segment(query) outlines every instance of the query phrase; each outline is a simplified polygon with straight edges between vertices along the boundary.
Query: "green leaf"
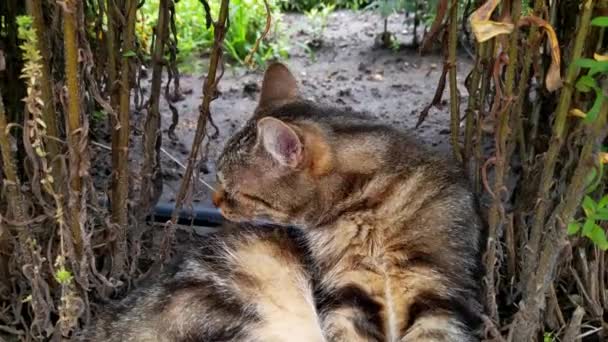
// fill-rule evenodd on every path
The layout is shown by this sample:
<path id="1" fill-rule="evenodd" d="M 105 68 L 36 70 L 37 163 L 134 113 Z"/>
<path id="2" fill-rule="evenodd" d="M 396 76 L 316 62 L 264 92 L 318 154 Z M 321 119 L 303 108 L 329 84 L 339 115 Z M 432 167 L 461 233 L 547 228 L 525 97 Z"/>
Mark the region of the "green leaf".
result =
<path id="1" fill-rule="evenodd" d="M 593 76 L 598 73 L 608 71 L 608 61 L 600 61 L 588 58 L 580 58 L 575 60 L 574 64 L 581 68 L 585 68 L 589 69 L 588 74 L 582 77 L 589 77 Z M 586 82 L 589 86 L 592 84 L 590 80 L 586 78 Z"/>
<path id="2" fill-rule="evenodd" d="M 602 104 L 604 100 L 604 97 L 602 91 L 598 88 L 594 88 L 594 89 L 596 93 L 596 97 L 592 107 L 587 113 L 586 118 L 585 116 L 584 122 L 589 123 L 591 123 L 595 121 L 601 109 Z"/>
<path id="3" fill-rule="evenodd" d="M 579 67 L 584 68 L 591 68 L 596 67 L 599 62 L 593 59 L 587 58 L 580 58 L 575 60 L 574 64 Z"/>
<path id="4" fill-rule="evenodd" d="M 596 204 L 589 196 L 585 196 L 583 200 L 582 206 L 585 213 L 588 217 L 592 215 L 595 212 Z"/>
<path id="5" fill-rule="evenodd" d="M 608 17 L 606 16 L 601 16 L 597 17 L 596 16 L 593 20 L 592 18 L 591 24 L 592 26 L 607 27 L 608 27 Z"/>
<path id="6" fill-rule="evenodd" d="M 595 224 L 594 220 L 590 219 L 589 219 L 587 220 L 586 220 L 583 226 L 582 233 L 585 236 L 589 238 L 590 238 L 593 228 Z"/>
<path id="7" fill-rule="evenodd" d="M 597 208 L 604 208 L 608 206 L 608 194 L 605 195 L 605 196 L 601 198 L 597 205 Z"/>
<path id="8" fill-rule="evenodd" d="M 603 212 L 599 211 L 594 214 L 593 214 L 591 218 L 594 220 L 608 221 L 608 212 Z"/>
<path id="9" fill-rule="evenodd" d="M 574 235 L 578 233 L 580 231 L 581 227 L 580 223 L 578 222 L 572 222 L 568 225 L 567 229 L 568 235 Z"/>
<path id="10" fill-rule="evenodd" d="M 593 216 L 593 218 L 597 220 L 608 221 L 608 208 L 600 208 L 598 209 L 597 209 Z"/>
<path id="11" fill-rule="evenodd" d="M 595 65 L 589 69 L 588 76 L 593 76 L 599 73 L 603 73 L 608 71 L 608 61 L 597 61 Z"/>
<path id="12" fill-rule="evenodd" d="M 601 183 L 603 178 L 604 170 L 604 163 L 598 163 L 596 167 L 590 170 L 590 172 L 586 175 L 585 180 L 587 188 L 586 187 L 585 193 L 589 194 L 594 192 Z"/>
<path id="13" fill-rule="evenodd" d="M 603 250 L 607 250 L 608 248 L 608 241 L 606 237 L 606 233 L 603 228 L 596 224 L 595 224 L 592 229 L 590 236 L 590 238 L 597 246 Z"/>
<path id="14" fill-rule="evenodd" d="M 580 77 L 580 79 L 576 82 L 575 86 L 577 90 L 584 93 L 588 92 L 597 87 L 596 81 L 592 77 L 587 75 L 584 75 Z"/>
<path id="15" fill-rule="evenodd" d="M 66 269 L 62 266 L 59 270 L 56 271 L 55 278 L 58 283 L 65 285 L 69 283 L 72 279 L 73 277 L 71 273 Z"/>
<path id="16" fill-rule="evenodd" d="M 136 56 L 136 53 L 134 51 L 130 50 L 131 51 L 128 51 L 124 53 L 123 52 L 123 57 L 132 57 Z"/>

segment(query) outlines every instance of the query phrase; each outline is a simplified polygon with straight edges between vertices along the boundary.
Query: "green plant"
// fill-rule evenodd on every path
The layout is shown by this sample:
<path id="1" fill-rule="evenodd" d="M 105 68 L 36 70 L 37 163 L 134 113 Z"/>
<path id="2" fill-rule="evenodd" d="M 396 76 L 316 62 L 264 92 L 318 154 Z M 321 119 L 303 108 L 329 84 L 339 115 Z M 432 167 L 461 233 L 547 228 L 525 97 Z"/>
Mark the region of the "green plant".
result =
<path id="1" fill-rule="evenodd" d="M 332 5 L 339 9 L 345 9 L 358 10 L 364 8 L 373 2 L 375 0 L 283 0 L 280 5 L 282 10 L 286 11 L 295 12 L 304 12 L 309 11 L 316 7 L 323 5 Z"/>
<path id="2" fill-rule="evenodd" d="M 595 77 L 599 74 L 608 72 L 608 60 L 603 59 L 602 56 L 597 56 L 597 60 L 585 58 L 582 58 L 575 61 L 575 64 L 580 67 L 589 69 L 587 74 L 580 77 L 575 85 L 577 90 L 583 93 L 587 93 L 593 90 L 595 94 L 595 99 L 591 107 L 588 112 L 583 114 L 584 120 L 587 123 L 591 123 L 596 119 L 602 104 L 605 98 L 605 96 Z"/>
<path id="3" fill-rule="evenodd" d="M 238 0 L 231 2 L 230 11 L 230 17 L 231 23 L 226 38 L 225 44 L 227 50 L 231 56 L 240 63 L 243 63 L 244 59 L 248 54 L 253 46 L 258 36 L 262 33 L 266 20 L 266 10 L 263 1 L 253 0 Z M 258 64 L 273 57 L 286 56 L 286 51 L 285 46 L 280 45 L 283 41 L 274 36 L 274 41 L 268 42 L 262 41 L 254 57 Z M 280 31 L 280 14 L 276 0 L 269 0 L 269 4 L 274 24 L 274 34 L 277 35 Z"/>
<path id="4" fill-rule="evenodd" d="M 197 54 L 209 50 L 213 43 L 213 26 L 206 28 L 206 16 L 204 8 L 199 0 L 182 0 L 175 3 L 175 22 L 177 30 L 178 48 L 178 62 L 187 71 L 194 71 L 200 62 Z M 255 0 L 232 0 L 230 6 L 230 25 L 225 40 L 225 48 L 228 55 L 238 63 L 243 63 L 258 37 L 264 30 L 267 12 L 263 1 Z M 287 52 L 285 43 L 280 34 L 280 27 L 281 15 L 279 9 L 279 0 L 268 0 L 273 25 L 269 35 L 266 40 L 262 41 L 253 58 L 258 63 L 274 57 L 285 56 Z M 140 40 L 146 40 L 148 46 L 150 41 L 157 18 L 159 1 L 147 0 L 140 10 L 142 14 L 141 25 L 137 31 Z M 213 17 L 217 17 L 220 2 L 209 2 L 210 9 Z"/>
<path id="5" fill-rule="evenodd" d="M 281 3 L 281 7 L 284 11 L 297 12 L 304 12 L 312 9 L 317 6 L 320 2 L 317 0 L 286 0 Z"/>
<path id="6" fill-rule="evenodd" d="M 312 48 L 316 48 L 320 47 L 322 40 L 323 34 L 327 25 L 327 21 L 328 17 L 335 9 L 335 5 L 331 4 L 327 4 L 323 3 L 323 4 L 313 8 L 305 13 L 309 21 L 312 28 L 312 39 L 308 45 Z"/>
<path id="7" fill-rule="evenodd" d="M 394 49 L 394 47 L 399 45 L 394 36 L 388 29 L 388 17 L 392 14 L 405 9 L 406 5 L 409 2 L 406 0 L 377 0 L 370 5 L 365 9 L 369 10 L 373 10 L 377 11 L 380 15 L 383 21 L 383 31 L 377 38 L 379 43 L 386 48 Z"/>
<path id="8" fill-rule="evenodd" d="M 568 235 L 574 235 L 580 232 L 586 237 L 593 241 L 601 250 L 608 250 L 608 243 L 604 229 L 597 222 L 608 222 L 608 193 L 597 202 L 588 196 L 585 196 L 582 205 L 585 216 L 583 222 L 577 221 L 571 222 L 568 226 Z"/>
<path id="9" fill-rule="evenodd" d="M 373 2 L 365 8 L 371 10 L 375 10 L 379 13 L 382 18 L 386 18 L 392 14 L 396 12 L 401 11 L 407 9 L 415 9 L 411 6 L 414 6 L 414 1 L 408 0 L 378 0 Z"/>
<path id="10" fill-rule="evenodd" d="M 597 246 L 603 250 L 608 250 L 608 243 L 605 230 L 598 223 L 608 221 L 608 194 L 603 196 L 597 202 L 592 196 L 595 191 L 603 180 L 603 167 L 604 161 L 600 159 L 597 166 L 587 177 L 587 196 L 585 196 L 582 203 L 582 207 L 585 218 L 568 223 L 568 235 L 574 235 L 579 233 L 593 241 Z M 593 91 L 595 96 L 590 109 L 586 112 L 576 108 L 571 110 L 570 114 L 574 116 L 581 117 L 585 125 L 593 125 L 596 121 L 606 97 L 601 87 L 598 83 L 599 76 L 605 76 L 608 72 L 608 57 L 596 54 L 593 59 L 587 58 L 581 58 L 574 61 L 575 65 L 588 71 L 578 79 L 575 85 L 576 89 L 582 93 L 589 93 Z M 591 21 L 591 25 L 604 28 L 608 26 L 608 17 L 596 17 Z"/>
<path id="11" fill-rule="evenodd" d="M 107 117 L 105 112 L 100 110 L 94 110 L 91 114 L 91 118 L 93 122 L 98 123 L 103 122 L 106 118 Z"/>
<path id="12" fill-rule="evenodd" d="M 316 54 L 314 49 L 309 46 L 310 45 L 305 43 L 299 42 L 297 42 L 296 45 L 300 46 L 306 53 L 311 61 L 314 62 L 316 61 Z"/>

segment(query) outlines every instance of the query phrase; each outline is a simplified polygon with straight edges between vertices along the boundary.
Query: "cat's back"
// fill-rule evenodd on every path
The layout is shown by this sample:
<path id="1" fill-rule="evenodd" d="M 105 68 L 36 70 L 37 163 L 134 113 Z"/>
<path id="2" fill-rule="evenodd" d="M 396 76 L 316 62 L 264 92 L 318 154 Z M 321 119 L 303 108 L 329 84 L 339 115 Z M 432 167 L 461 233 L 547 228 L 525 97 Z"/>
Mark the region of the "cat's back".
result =
<path id="1" fill-rule="evenodd" d="M 106 306 L 86 338 L 91 341 L 272 341 L 281 341 L 288 325 L 293 327 L 288 333 L 299 332 L 304 340 L 319 341 L 320 334 L 312 301 L 311 278 L 306 261 L 305 247 L 294 231 L 279 227 L 241 225 L 229 231 L 199 238 L 182 248 L 182 252 L 162 272 L 159 278 L 136 290 L 121 301 Z M 278 327 L 275 322 L 283 322 L 284 327 Z"/>

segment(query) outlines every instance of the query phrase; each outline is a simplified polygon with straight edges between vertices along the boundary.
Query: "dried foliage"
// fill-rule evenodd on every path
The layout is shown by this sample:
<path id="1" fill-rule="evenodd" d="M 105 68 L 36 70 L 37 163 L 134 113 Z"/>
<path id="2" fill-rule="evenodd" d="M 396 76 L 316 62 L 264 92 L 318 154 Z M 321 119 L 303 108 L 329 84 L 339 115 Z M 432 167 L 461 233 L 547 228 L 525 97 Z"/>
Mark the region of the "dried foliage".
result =
<path id="1" fill-rule="evenodd" d="M 130 127 L 133 111 L 143 105 L 139 71 L 145 52 L 134 30 L 139 1 L 127 0 L 89 1 L 70 0 L 66 1 L 27 0 L 27 7 L 19 1 L 10 0 L 0 6 L 0 29 L 0 138 L 2 190 L 0 200 L 0 340 L 44 340 L 76 337 L 90 321 L 97 304 L 123 295 L 150 267 L 151 255 L 141 256 L 142 237 L 147 230 L 146 217 L 158 198 L 159 154 L 161 150 L 159 103 L 163 70 L 169 77 L 164 95 L 170 103 L 181 97 L 176 58 L 177 48 L 174 0 L 163 0 L 159 9 L 159 23 L 152 47 L 153 91 L 145 102 L 147 111 L 143 141 L 145 161 L 140 175 L 129 169 L 128 152 L 132 139 Z M 108 207 L 99 204 L 101 198 L 92 185 L 89 122 L 88 113 L 103 112 L 109 117 L 108 132 L 112 140 L 113 177 L 107 196 Z M 205 82 L 205 99 L 201 116 L 205 121 L 210 117 L 209 108 L 217 82 L 214 70 L 220 70 L 222 37 L 227 21 L 228 1 L 222 4 L 222 14 L 214 26 L 216 37 L 210 82 Z M 157 243 L 151 247 L 156 258 L 161 245 Z M 139 200 L 133 197 L 131 190 L 138 185 Z M 134 216 L 131 203 L 134 199 L 138 214 Z M 144 179 L 136 185 L 132 179 Z"/>
<path id="2" fill-rule="evenodd" d="M 450 78 L 452 143 L 455 157 L 461 156 L 482 199 L 488 219 L 488 239 L 485 256 L 486 339 L 499 341 L 578 340 L 605 340 L 607 336 L 605 319 L 607 307 L 605 258 L 608 196 L 603 168 L 608 129 L 605 104 L 606 86 L 603 54 L 606 48 L 604 34 L 608 1 L 534 1 L 532 11 L 527 11 L 528 2 L 513 0 L 485 0 L 476 2 L 476 8 L 467 21 L 476 39 L 475 65 L 465 82 L 469 93 L 464 115 L 464 137 L 459 134 L 461 117 L 454 91 L 456 82 Z M 431 106 L 440 102 L 446 82 L 446 71 L 454 67 L 453 45 L 456 27 L 453 1 L 444 0 L 438 3 L 437 17 L 421 46 L 426 49 L 436 37 L 450 37 L 443 40 L 448 53 L 435 98 L 422 112 L 418 124 L 425 119 Z M 586 113 L 578 108 L 590 108 Z"/>
<path id="3" fill-rule="evenodd" d="M 484 257 L 486 272 L 484 279 L 486 306 L 486 341 L 537 341 L 558 338 L 562 341 L 577 341 L 584 337 L 590 341 L 605 340 L 608 336 L 605 311 L 608 307 L 606 282 L 608 275 L 605 265 L 607 215 L 606 176 L 602 173 L 608 132 L 605 73 L 601 55 L 606 49 L 604 36 L 606 1 L 535 1 L 533 10 L 528 14 L 522 9 L 528 3 L 516 0 L 477 1 L 477 8 L 469 18 L 469 25 L 476 38 L 475 66 L 466 81 L 469 95 L 465 116 L 464 138 L 459 133 L 460 119 L 457 100 L 452 89 L 452 141 L 456 158 L 461 155 L 482 197 L 488 220 L 488 240 Z M 439 35 L 441 30 L 448 30 L 449 55 L 445 68 L 453 68 L 453 44 L 456 27 L 452 22 L 456 16 L 452 3 L 448 18 L 439 17 L 430 34 Z M 438 13 L 446 13 L 446 4 L 439 3 Z M 446 78 L 442 76 L 439 87 L 442 93 Z M 581 71 L 581 66 L 591 68 L 587 76 Z M 564 26 L 565 20 L 577 28 Z M 451 89 L 456 82 L 450 79 Z M 591 108 L 585 113 L 581 108 Z"/>
<path id="4" fill-rule="evenodd" d="M 0 0 L 0 139 L 2 188 L 0 195 L 0 340 L 43 340 L 75 337 L 89 322 L 97 304 L 123 295 L 156 262 L 160 266 L 172 251 L 175 219 L 167 223 L 160 242 L 147 237 L 146 217 L 163 189 L 160 174 L 161 135 L 159 106 L 163 75 L 168 75 L 164 95 L 170 104 L 181 97 L 177 64 L 177 30 L 175 20 L 175 0 L 160 0 L 154 34 L 149 47 L 136 36 L 136 19 L 140 3 L 134 0 L 64 1 L 40 0 Z M 488 238 L 485 256 L 485 337 L 487 341 L 606 340 L 608 303 L 606 258 L 608 213 L 607 178 L 602 169 L 608 161 L 606 138 L 608 131 L 608 63 L 605 29 L 608 24 L 608 0 L 563 1 L 473 0 L 466 2 L 439 0 L 435 19 L 420 48 L 425 51 L 436 41 L 442 41 L 446 61 L 433 104 L 439 103 L 447 85 L 450 93 L 451 135 L 455 159 L 460 159 L 469 171 L 488 218 Z M 202 148 L 211 121 L 210 104 L 217 96 L 217 87 L 223 73 L 223 49 L 229 23 L 229 0 L 221 0 L 216 18 L 204 0 L 208 30 L 214 38 L 196 133 L 176 205 L 178 209 L 189 200 L 193 178 L 206 149 Z M 109 208 L 98 203 L 100 198 L 91 183 L 89 114 L 98 111 L 107 114 L 112 145 L 113 181 L 107 193 Z M 458 42 L 460 24 L 468 26 L 476 40 L 474 67 L 465 82 L 469 95 L 463 102 L 457 88 Z M 145 112 L 142 170 L 129 170 L 128 155 L 133 137 L 131 127 L 134 108 Z M 150 97 L 144 98 L 139 70 L 150 48 L 152 73 Z M 269 2 L 264 2 L 267 11 L 264 32 L 260 32 L 251 57 L 271 26 Z M 145 259 L 141 251 L 145 243 L 157 260 Z M 424 109 L 420 122 L 428 115 L 430 106 Z M 174 111 L 173 128 L 179 115 Z"/>

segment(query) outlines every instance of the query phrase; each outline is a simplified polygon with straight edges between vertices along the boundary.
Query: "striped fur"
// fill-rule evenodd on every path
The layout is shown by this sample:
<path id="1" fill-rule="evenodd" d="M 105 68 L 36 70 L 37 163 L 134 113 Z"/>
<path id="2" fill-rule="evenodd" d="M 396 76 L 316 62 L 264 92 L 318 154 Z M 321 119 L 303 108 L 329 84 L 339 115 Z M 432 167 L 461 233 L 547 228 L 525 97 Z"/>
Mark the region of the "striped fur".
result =
<path id="1" fill-rule="evenodd" d="M 127 341 L 149 342 L 226 341 L 276 342 L 283 341 L 324 342 L 315 306 L 311 274 L 306 258 L 306 250 L 293 230 L 240 225 L 237 230 L 205 237 L 193 242 L 170 267 L 162 272 L 160 279 L 131 293 L 124 301 L 106 307 L 84 339 L 88 341 L 106 341 L 110 342 Z"/>
<path id="2" fill-rule="evenodd" d="M 293 77 L 284 65 L 274 64 L 266 71 L 260 105 L 247 125 L 230 140 L 218 162 L 218 178 L 221 186 L 214 199 L 226 218 L 236 221 L 262 219 L 281 224 L 297 225 L 307 236 L 319 278 L 315 289 L 317 304 L 325 336 L 332 341 L 478 341 L 475 332 L 479 325 L 482 230 L 475 200 L 462 170 L 452 161 L 424 149 L 408 135 L 390 126 L 381 124 L 364 115 L 318 105 L 298 98 Z"/>

